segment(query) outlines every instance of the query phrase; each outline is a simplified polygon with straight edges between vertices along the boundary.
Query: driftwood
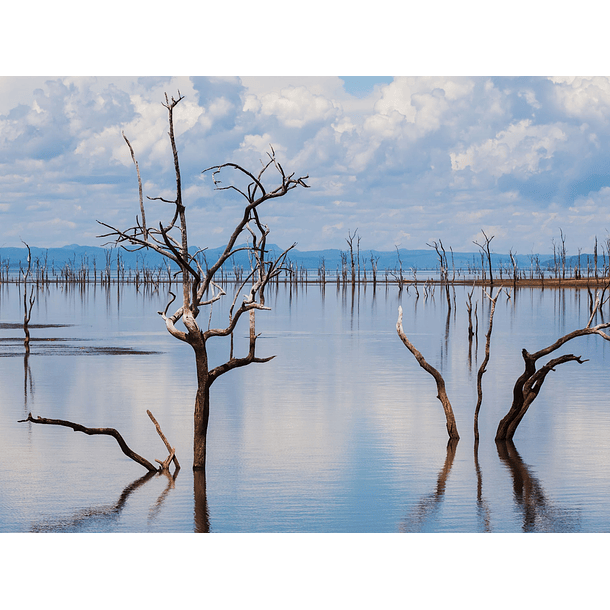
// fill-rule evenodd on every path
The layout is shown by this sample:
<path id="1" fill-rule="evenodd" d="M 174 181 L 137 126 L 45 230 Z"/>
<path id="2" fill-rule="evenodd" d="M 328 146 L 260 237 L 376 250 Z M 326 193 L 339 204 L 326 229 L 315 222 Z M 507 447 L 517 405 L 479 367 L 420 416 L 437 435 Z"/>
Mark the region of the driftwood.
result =
<path id="1" fill-rule="evenodd" d="M 598 293 L 594 307 L 586 327 L 568 333 L 549 346 L 532 354 L 523 349 L 522 354 L 525 365 L 525 369 L 522 375 L 517 379 L 513 391 L 513 401 L 510 409 L 506 416 L 499 423 L 495 439 L 497 441 L 503 441 L 512 440 L 518 426 L 532 403 L 539 393 L 548 373 L 555 370 L 558 365 L 572 361 L 582 364 L 587 361 L 572 354 L 568 354 L 552 359 L 537 370 L 535 365 L 539 359 L 550 354 L 558 349 L 567 342 L 577 337 L 596 334 L 609 341 L 610 337 L 601 330 L 610 327 L 610 323 L 603 323 L 595 326 L 591 325 L 601 303 Z"/>
<path id="2" fill-rule="evenodd" d="M 450 439 L 460 439 L 452 407 L 446 392 L 444 380 L 440 372 L 428 363 L 423 356 L 413 345 L 409 340 L 404 332 L 402 322 L 403 312 L 400 305 L 398 319 L 396 326 L 398 334 L 404 344 L 414 356 L 421 367 L 434 377 L 437 387 L 438 392 L 437 397 L 441 403 L 445 413 L 447 430 Z"/>
<path id="3" fill-rule="evenodd" d="M 160 472 L 168 470 L 170 462 L 174 460 L 177 469 L 179 469 L 179 465 L 175 456 L 175 449 L 169 448 L 170 453 L 169 457 L 163 462 L 156 460 L 162 466 L 158 469 L 154 465 L 131 449 L 127 444 L 120 433 L 115 428 L 90 428 L 77 423 L 59 419 L 43 418 L 39 416 L 34 418 L 30 412 L 27 419 L 23 420 L 18 420 L 19 423 L 30 422 L 38 424 L 57 425 L 71 428 L 75 431 L 84 433 L 88 435 L 103 435 L 112 436 L 116 440 L 124 454 L 128 457 L 144 467 L 150 472 Z M 155 424 L 159 433 L 168 447 L 170 446 L 160 429 L 159 425 L 149 411 L 147 412 Z"/>

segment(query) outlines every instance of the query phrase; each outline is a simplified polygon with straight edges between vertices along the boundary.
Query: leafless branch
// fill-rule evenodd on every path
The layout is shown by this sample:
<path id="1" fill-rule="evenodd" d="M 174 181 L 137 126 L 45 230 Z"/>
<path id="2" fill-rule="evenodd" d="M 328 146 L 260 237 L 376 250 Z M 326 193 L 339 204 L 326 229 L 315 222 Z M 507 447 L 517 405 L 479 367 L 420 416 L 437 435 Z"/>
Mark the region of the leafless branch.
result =
<path id="1" fill-rule="evenodd" d="M 122 436 L 115 428 L 91 428 L 65 420 L 38 417 L 34 418 L 30 412 L 27 419 L 23 420 L 19 420 L 19 423 L 26 422 L 30 422 L 40 424 L 57 425 L 71 428 L 75 431 L 82 432 L 88 435 L 107 435 L 112 436 L 116 440 L 124 454 L 144 467 L 151 472 L 156 472 L 158 469 L 147 460 L 129 448 Z"/>
<path id="2" fill-rule="evenodd" d="M 437 397 L 441 403 L 445 413 L 447 429 L 450 439 L 459 439 L 454 413 L 445 388 L 445 382 L 440 372 L 428 363 L 423 356 L 408 339 L 404 331 L 402 321 L 403 315 L 402 306 L 398 307 L 399 312 L 398 319 L 396 326 L 398 334 L 403 343 L 415 357 L 420 366 L 435 378 L 438 393 Z"/>

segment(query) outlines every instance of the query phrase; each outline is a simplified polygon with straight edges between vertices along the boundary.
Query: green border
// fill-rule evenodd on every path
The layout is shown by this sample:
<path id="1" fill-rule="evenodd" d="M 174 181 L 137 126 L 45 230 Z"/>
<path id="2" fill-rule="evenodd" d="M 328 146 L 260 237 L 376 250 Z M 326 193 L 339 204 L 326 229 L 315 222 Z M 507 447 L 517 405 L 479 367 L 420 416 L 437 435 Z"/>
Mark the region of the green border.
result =
<path id="1" fill-rule="evenodd" d="M 606 580 L 602 570 L 607 535 L 228 535 L 206 536 L 174 535 L 43 535 L 3 534 L 0 564 L 9 597 L 31 606 L 61 599 L 63 606 L 101 608 L 133 602 L 140 607 L 183 606 L 191 602 L 214 607 L 262 605 L 268 608 L 395 607 L 433 607 L 463 601 L 474 608 L 505 608 L 527 598 L 526 608 L 544 600 L 545 607 L 592 607 Z M 0 42 L 5 74 L 156 74 L 160 73 L 265 74 L 386 74 L 484 74 L 605 73 L 606 69 L 605 26 L 609 9 L 587 2 L 566 13 L 554 3 L 515 2 L 496 6 L 489 2 L 433 3 L 407 6 L 397 13 L 396 2 L 343 6 L 317 1 L 299 5 L 250 3 L 246 9 L 237 4 L 166 7 L 110 1 L 88 13 L 81 2 L 33 3 L 3 9 L 4 32 Z"/>

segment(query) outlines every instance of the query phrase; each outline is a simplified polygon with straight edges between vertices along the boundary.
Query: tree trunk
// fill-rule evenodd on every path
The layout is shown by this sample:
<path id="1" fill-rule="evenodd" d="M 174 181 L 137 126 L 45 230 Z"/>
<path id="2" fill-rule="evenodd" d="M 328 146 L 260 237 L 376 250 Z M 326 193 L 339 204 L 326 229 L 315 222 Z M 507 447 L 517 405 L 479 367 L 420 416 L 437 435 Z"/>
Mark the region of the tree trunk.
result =
<path id="1" fill-rule="evenodd" d="M 198 384 L 195 403 L 194 420 L 194 445 L 193 470 L 205 470 L 206 460 L 206 442 L 209 418 L 210 400 L 210 391 L 211 379 L 208 368 L 207 354 L 204 343 L 200 346 L 194 346 L 195 353 Z"/>
<path id="2" fill-rule="evenodd" d="M 197 470 L 194 473 L 194 493 L 195 515 L 195 533 L 210 533 L 210 520 L 207 500 L 206 487 L 206 478 L 205 471 Z"/>

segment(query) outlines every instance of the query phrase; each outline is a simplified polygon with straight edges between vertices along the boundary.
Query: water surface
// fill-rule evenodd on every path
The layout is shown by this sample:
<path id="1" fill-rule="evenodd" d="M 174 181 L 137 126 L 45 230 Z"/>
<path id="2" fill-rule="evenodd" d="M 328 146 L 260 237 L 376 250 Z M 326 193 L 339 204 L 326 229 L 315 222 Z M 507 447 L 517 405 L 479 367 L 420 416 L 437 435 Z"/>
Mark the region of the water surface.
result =
<path id="1" fill-rule="evenodd" d="M 273 311 L 257 314 L 258 354 L 276 359 L 229 372 L 213 385 L 207 475 L 194 477 L 191 467 L 194 360 L 190 347 L 169 336 L 157 311 L 165 309 L 166 293 L 127 287 L 51 287 L 38 292 L 32 315 L 31 354 L 26 358 L 23 351 L 19 286 L 0 285 L 0 443 L 3 449 L 0 473 L 0 531 L 127 532 L 536 532 L 605 532 L 609 530 L 610 432 L 607 373 L 610 344 L 595 336 L 573 340 L 559 353 L 574 353 L 590 360 L 584 364 L 567 363 L 551 374 L 516 434 L 514 445 L 497 447 L 494 438 L 497 424 L 509 408 L 513 383 L 522 371 L 521 349 L 538 350 L 588 321 L 587 291 L 524 289 L 497 301 L 490 365 L 483 379 L 484 398 L 479 421 L 481 439 L 475 450 L 472 422 L 476 398 L 476 373 L 482 359 L 490 304 L 479 288 L 474 295 L 479 321 L 478 342 L 469 347 L 465 288 L 457 287 L 451 312 L 438 288 L 429 299 L 386 286 L 337 289 L 336 285 L 274 288 L 266 299 Z M 166 451 L 145 411 L 150 408 L 177 452 L 182 468 L 174 479 L 161 474 L 145 478 L 146 470 L 123 455 L 112 437 L 87 436 L 65 428 L 17 422 L 28 414 L 78 422 L 89 427 L 115 427 L 133 449 L 151 461 L 166 458 Z M 461 436 L 457 445 L 448 445 L 443 413 L 433 380 L 399 341 L 395 328 L 399 304 L 404 308 L 404 331 L 426 358 L 444 374 Z M 211 348 L 213 364 L 228 356 L 228 342 L 218 338 Z M 246 350 L 246 327 L 236 336 L 236 350 Z M 215 307 L 212 325 L 223 322 L 223 307 Z"/>

